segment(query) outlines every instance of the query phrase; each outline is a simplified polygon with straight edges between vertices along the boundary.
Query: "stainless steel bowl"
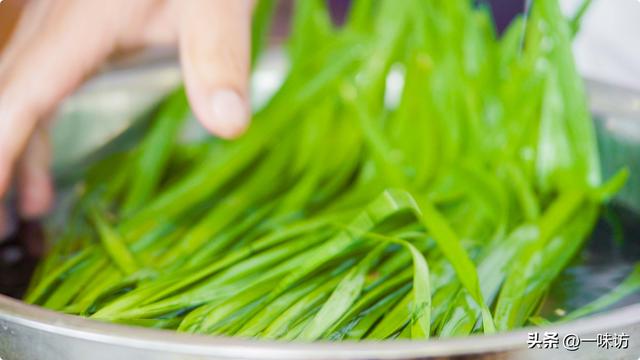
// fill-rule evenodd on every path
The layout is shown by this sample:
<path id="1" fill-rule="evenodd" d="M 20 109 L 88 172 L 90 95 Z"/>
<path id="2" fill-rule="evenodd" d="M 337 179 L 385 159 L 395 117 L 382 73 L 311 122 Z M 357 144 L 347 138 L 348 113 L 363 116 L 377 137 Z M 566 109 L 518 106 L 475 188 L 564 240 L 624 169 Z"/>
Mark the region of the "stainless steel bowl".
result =
<path id="1" fill-rule="evenodd" d="M 114 325 L 53 312 L 0 295 L 0 358 L 6 360 L 43 360 L 210 359 L 461 359 L 474 358 L 507 359 L 640 359 L 640 303 L 566 324 L 520 330 L 496 335 L 422 341 L 353 342 L 337 343 L 289 343 L 182 334 L 169 331 Z M 58 173 L 124 129 L 133 117 L 179 80 L 175 66 L 162 66 L 134 70 L 118 70 L 96 80 L 63 106 L 54 133 L 54 142 L 59 148 L 55 164 Z M 589 86 L 592 107 L 597 119 L 602 147 L 603 170 L 606 176 L 623 164 L 631 168 L 631 185 L 624 189 L 618 200 L 629 209 L 640 209 L 640 166 L 640 94 L 590 81 Z M 272 69 L 283 68 L 277 59 L 257 72 L 257 93 L 267 92 L 277 84 L 279 78 Z M 592 342 L 607 333 L 629 335 L 628 349 L 605 349 Z M 529 338 L 537 334 L 542 338 L 547 333 L 557 333 L 560 341 L 557 349 L 529 349 Z M 567 350 L 563 340 L 574 335 L 582 339 L 582 345 L 575 351 Z M 69 139 L 91 139 L 83 143 L 75 142 L 73 149 L 69 145 Z M 96 110 L 104 120 L 117 120 L 95 122 Z M 105 127 L 96 132 L 96 122 Z"/>
<path id="2" fill-rule="evenodd" d="M 237 339 L 185 334 L 102 323 L 78 317 L 59 314 L 4 297 L 0 297 L 0 357 L 5 360 L 129 360 L 187 360 L 258 359 L 262 360 L 363 359 L 486 359 L 638 359 L 640 355 L 640 304 L 621 309 L 602 315 L 559 326 L 526 329 L 492 336 L 474 336 L 457 339 L 421 341 L 356 342 L 336 343 L 291 343 Z M 558 349 L 528 349 L 528 334 L 537 332 L 542 335 L 546 332 L 557 332 L 561 340 L 572 333 L 583 339 L 596 339 L 599 334 L 624 332 L 629 335 L 629 348 L 624 350 L 598 348 L 595 343 L 585 343 L 576 351 L 567 351 L 560 342 Z"/>

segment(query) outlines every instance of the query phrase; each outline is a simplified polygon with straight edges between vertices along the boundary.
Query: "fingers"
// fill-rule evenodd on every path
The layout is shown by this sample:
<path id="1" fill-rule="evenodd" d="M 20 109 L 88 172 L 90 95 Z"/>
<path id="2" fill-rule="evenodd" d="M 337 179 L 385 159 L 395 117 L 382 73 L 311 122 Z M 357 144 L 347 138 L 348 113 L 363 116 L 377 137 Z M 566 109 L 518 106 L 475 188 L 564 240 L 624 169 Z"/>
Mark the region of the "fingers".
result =
<path id="1" fill-rule="evenodd" d="M 87 1 L 70 0 L 62 2 L 53 2 L 38 28 L 38 32 L 18 48 L 7 64 L 3 64 L 0 75 L 0 197 L 7 190 L 11 172 L 24 149 L 39 120 L 46 114 L 50 113 L 63 98 L 76 88 L 87 74 L 93 70 L 108 54 L 114 45 L 113 29 L 101 22 L 100 1 L 95 0 Z"/>
<path id="2" fill-rule="evenodd" d="M 30 219 L 36 218 L 45 214 L 51 208 L 53 201 L 53 186 L 49 171 L 51 155 L 50 146 L 46 132 L 38 128 L 32 137 L 28 147 L 24 153 L 18 166 L 17 172 L 18 208 L 20 214 L 23 218 Z"/>
<path id="3" fill-rule="evenodd" d="M 247 0 L 184 0 L 179 2 L 180 16 L 178 27 L 181 59 L 186 87 L 191 104 L 196 116 L 208 130 L 221 137 L 230 138 L 240 135 L 249 125 L 250 115 L 248 96 L 248 82 L 250 62 L 250 35 L 251 17 L 253 1 Z"/>

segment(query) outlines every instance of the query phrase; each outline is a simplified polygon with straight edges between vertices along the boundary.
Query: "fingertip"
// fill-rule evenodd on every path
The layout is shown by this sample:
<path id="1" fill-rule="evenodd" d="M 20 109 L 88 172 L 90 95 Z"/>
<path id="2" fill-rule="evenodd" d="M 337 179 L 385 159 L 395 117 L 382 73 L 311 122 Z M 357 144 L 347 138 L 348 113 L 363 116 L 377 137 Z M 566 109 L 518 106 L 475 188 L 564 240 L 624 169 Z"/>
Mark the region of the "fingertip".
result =
<path id="1" fill-rule="evenodd" d="M 234 138 L 244 133 L 248 127 L 250 122 L 250 113 L 247 101 L 236 91 L 229 89 L 221 89 L 215 91 L 211 98 L 211 116 L 202 120 L 204 126 L 213 133 L 223 138 Z"/>
<path id="2" fill-rule="evenodd" d="M 185 83 L 194 112 L 204 127 L 212 133 L 222 138 L 234 138 L 244 133 L 249 125 L 251 112 L 247 99 L 250 64 L 251 7 L 249 1 L 237 1 L 214 0 L 210 1 L 186 2 L 183 8 L 179 30 L 181 60 L 183 67 Z"/>
<path id="3" fill-rule="evenodd" d="M 19 187 L 19 204 L 18 208 L 21 216 L 26 219 L 32 219 L 40 217 L 47 213 L 50 209 L 53 203 L 53 188 L 52 181 L 48 173 L 41 171 L 33 171 L 20 182 Z"/>

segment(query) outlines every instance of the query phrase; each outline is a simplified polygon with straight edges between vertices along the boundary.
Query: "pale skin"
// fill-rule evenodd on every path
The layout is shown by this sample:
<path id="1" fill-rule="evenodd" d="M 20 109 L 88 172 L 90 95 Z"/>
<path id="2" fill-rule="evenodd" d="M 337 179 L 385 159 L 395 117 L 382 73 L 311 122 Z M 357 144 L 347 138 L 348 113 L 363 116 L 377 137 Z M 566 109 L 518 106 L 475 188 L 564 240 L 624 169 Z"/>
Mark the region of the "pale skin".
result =
<path id="1" fill-rule="evenodd" d="M 7 232 L 7 210 L 1 204 L 11 186 L 15 186 L 19 214 L 26 219 L 36 218 L 46 213 L 53 204 L 53 189 L 49 168 L 51 155 L 47 135 L 47 120 L 58 104 L 114 54 L 154 45 L 175 45 L 179 51 L 183 76 L 191 106 L 196 116 L 206 129 L 220 137 L 232 138 L 241 134 L 249 125 L 248 82 L 250 59 L 250 28 L 254 0 L 31 0 L 0 59 L 0 238 Z"/>

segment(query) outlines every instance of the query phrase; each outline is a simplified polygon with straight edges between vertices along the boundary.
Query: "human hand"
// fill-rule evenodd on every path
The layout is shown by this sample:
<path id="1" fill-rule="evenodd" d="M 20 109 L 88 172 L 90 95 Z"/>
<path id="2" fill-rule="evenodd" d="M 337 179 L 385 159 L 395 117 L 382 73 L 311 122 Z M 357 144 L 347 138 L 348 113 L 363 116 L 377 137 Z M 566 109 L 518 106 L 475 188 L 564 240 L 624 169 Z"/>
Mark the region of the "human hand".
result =
<path id="1" fill-rule="evenodd" d="M 52 205 L 53 193 L 49 172 L 50 154 L 45 121 L 62 99 L 73 91 L 112 54 L 151 45 L 176 45 L 179 49 L 185 84 L 192 109 L 205 128 L 219 136 L 227 138 L 236 136 L 243 132 L 249 123 L 248 93 L 247 86 L 250 62 L 250 31 L 253 0 L 31 0 L 19 22 L 16 30 L 0 59 L 0 199 L 5 196 L 14 178 L 18 199 L 18 211 L 24 218 L 33 218 L 44 214 Z M 7 222 L 6 209 L 0 206 L 0 239 L 5 234 Z"/>

